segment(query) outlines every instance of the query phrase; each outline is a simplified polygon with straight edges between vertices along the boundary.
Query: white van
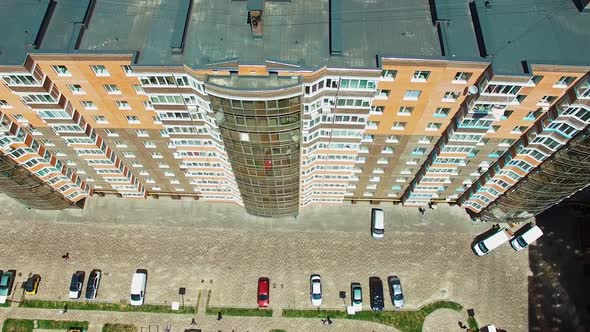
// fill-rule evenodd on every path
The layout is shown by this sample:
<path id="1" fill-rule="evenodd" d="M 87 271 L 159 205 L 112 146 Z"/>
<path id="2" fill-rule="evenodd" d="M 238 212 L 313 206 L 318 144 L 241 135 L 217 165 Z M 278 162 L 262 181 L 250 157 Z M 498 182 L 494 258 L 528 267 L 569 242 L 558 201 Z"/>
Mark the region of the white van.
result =
<path id="1" fill-rule="evenodd" d="M 138 269 L 133 275 L 132 280 L 130 298 L 130 304 L 134 306 L 138 306 L 143 305 L 144 301 L 145 293 L 147 278 L 147 271 L 142 269 Z"/>
<path id="2" fill-rule="evenodd" d="M 371 218 L 371 229 L 372 237 L 375 239 L 382 239 L 384 236 L 384 214 L 382 209 L 374 208 L 372 209 Z"/>
<path id="3" fill-rule="evenodd" d="M 510 243 L 514 250 L 518 251 L 522 250 L 526 248 L 533 242 L 542 236 L 543 234 L 542 230 L 537 226 L 531 223 L 529 223 L 521 228 L 516 232 L 517 236 L 510 240 Z"/>
<path id="4" fill-rule="evenodd" d="M 502 228 L 490 236 L 474 244 L 472 248 L 475 254 L 479 256 L 483 256 L 487 254 L 501 245 L 509 241 L 510 239 L 509 235 L 505 232 L 505 228 Z"/>

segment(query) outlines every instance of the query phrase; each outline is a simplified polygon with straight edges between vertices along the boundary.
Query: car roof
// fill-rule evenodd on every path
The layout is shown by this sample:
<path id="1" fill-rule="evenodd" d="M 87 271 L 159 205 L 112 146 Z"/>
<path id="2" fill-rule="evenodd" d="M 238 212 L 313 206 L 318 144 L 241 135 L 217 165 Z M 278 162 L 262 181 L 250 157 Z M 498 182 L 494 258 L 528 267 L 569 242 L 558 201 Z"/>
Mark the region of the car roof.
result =
<path id="1" fill-rule="evenodd" d="M 321 285 L 319 281 L 319 280 L 312 282 L 312 292 L 315 293 L 320 293 L 321 291 Z"/>
<path id="2" fill-rule="evenodd" d="M 542 230 L 536 225 L 531 228 L 521 235 L 524 240 L 528 243 L 530 243 L 534 241 L 543 235 L 543 234 Z"/>

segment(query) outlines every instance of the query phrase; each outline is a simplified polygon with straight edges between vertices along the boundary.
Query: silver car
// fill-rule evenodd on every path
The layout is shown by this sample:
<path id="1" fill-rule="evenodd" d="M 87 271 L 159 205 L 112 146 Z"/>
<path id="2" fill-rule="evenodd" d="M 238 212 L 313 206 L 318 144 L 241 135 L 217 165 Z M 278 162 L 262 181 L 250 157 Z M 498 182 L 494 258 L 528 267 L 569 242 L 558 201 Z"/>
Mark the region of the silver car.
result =
<path id="1" fill-rule="evenodd" d="M 398 308 L 402 308 L 404 306 L 405 302 L 402 288 L 400 280 L 397 276 L 389 276 L 388 279 L 388 283 L 390 291 L 391 299 L 394 306 L 394 307 Z"/>

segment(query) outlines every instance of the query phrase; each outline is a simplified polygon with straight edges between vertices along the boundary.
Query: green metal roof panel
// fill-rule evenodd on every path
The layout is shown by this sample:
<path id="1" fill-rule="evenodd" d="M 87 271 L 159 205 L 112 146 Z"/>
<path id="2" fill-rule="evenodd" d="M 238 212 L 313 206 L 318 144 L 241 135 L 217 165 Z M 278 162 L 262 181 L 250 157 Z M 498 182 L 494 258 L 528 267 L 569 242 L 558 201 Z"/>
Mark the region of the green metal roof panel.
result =
<path id="1" fill-rule="evenodd" d="M 342 41 L 342 8 L 340 0 L 329 0 L 329 9 L 330 41 L 329 39 L 330 47 L 330 55 L 342 55 L 343 50 Z"/>
<path id="2" fill-rule="evenodd" d="M 32 44 L 34 43 L 45 14 L 49 5 L 49 0 L 31 1 L 9 0 L 3 0 L 0 6 L 0 30 L 2 33 L 0 40 L 0 64 L 9 65 L 14 65 L 23 63 L 27 53 L 33 50 Z"/>

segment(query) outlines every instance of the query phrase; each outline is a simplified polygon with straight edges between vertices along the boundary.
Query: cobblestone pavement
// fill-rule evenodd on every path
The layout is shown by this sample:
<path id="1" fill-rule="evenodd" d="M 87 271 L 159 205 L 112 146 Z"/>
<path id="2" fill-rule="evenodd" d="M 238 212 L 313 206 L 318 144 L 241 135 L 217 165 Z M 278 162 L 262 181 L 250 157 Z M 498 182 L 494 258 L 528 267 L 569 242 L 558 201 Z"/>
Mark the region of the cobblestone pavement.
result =
<path id="1" fill-rule="evenodd" d="M 109 200 L 91 201 L 88 210 L 43 213 L 15 207 L 1 210 L 0 221 L 3 237 L 0 243 L 1 269 L 15 269 L 23 274 L 17 279 L 22 282 L 30 272 L 42 275 L 39 294 L 30 298 L 49 299 L 67 299 L 69 280 L 73 271 L 100 268 L 104 273 L 98 297 L 98 301 L 127 302 L 132 273 L 139 268 L 148 269 L 147 303 L 167 304 L 179 300 L 178 287 L 186 287 L 185 305 L 196 305 L 198 289 L 212 291 L 210 306 L 255 307 L 256 281 L 259 276 L 271 278 L 271 306 L 274 310 L 285 308 L 311 309 L 309 298 L 309 276 L 313 273 L 321 273 L 324 290 L 324 308 L 343 309 L 344 305 L 338 297 L 339 290 L 349 292 L 351 281 L 363 284 L 365 308 L 368 308 L 368 277 L 375 275 L 385 281 L 388 275 L 398 275 L 402 280 L 408 309 L 414 309 L 434 300 L 449 299 L 476 310 L 476 316 L 481 325 L 492 323 L 510 332 L 528 330 L 527 295 L 528 252 L 517 253 L 506 245 L 487 257 L 477 258 L 468 247 L 475 233 L 481 232 L 482 227 L 472 227 L 459 208 L 443 207 L 429 211 L 423 216 L 411 208 L 385 207 L 387 219 L 385 240 L 377 241 L 370 238 L 368 227 L 368 206 L 346 206 L 322 209 L 316 208 L 282 224 L 276 220 L 253 220 L 253 227 L 244 226 L 252 217 L 240 215 L 241 219 L 226 221 L 227 216 L 220 219 L 221 226 L 209 223 L 218 216 L 217 206 L 207 213 L 200 202 L 179 202 L 185 212 L 199 208 L 200 215 L 179 216 L 175 223 L 152 222 L 164 214 L 154 210 L 154 201 L 132 201 L 133 210 L 122 210 L 122 206 L 108 207 Z M 202 321 L 211 321 L 203 331 L 267 331 L 271 328 L 283 328 L 289 331 L 321 331 L 324 327 L 314 320 L 271 318 L 228 318 L 220 324 L 210 317 L 202 317 Z M 163 325 L 167 320 L 180 328 L 187 317 L 171 315 L 70 312 L 68 320 L 78 314 L 95 318 L 98 323 L 133 320 Z M 340 322 L 328 328 L 339 331 L 390 331 L 394 329 L 366 322 Z M 439 314 L 428 318 L 429 331 L 437 331 L 431 326 L 448 326 L 448 315 Z M 3 317 L 21 317 L 30 313 L 26 309 L 0 309 Z M 36 316 L 56 314 L 35 309 L 30 314 Z M 66 263 L 60 256 L 70 252 L 71 260 Z M 126 218 L 107 219 L 118 214 Z M 391 309 L 391 302 L 386 301 L 386 309 Z M 170 212 L 172 219 L 179 212 Z M 95 217 L 99 223 L 89 223 Z"/>

